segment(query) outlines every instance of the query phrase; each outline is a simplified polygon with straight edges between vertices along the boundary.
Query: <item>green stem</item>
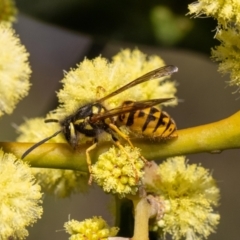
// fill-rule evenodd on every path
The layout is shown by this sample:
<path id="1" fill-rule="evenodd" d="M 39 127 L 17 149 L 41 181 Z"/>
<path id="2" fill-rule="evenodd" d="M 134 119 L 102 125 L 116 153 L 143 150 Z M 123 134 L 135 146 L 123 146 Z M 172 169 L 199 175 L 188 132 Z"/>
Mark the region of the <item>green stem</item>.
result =
<path id="1" fill-rule="evenodd" d="M 213 153 L 222 151 L 227 149 L 240 148 L 240 111 L 223 120 L 208 124 L 190 128 L 178 131 L 178 138 L 167 141 L 161 141 L 142 138 L 132 139 L 133 144 L 141 149 L 144 157 L 149 160 L 156 160 L 174 156 L 205 152 Z M 87 167 L 85 153 L 86 149 L 91 145 L 87 144 L 80 145 L 76 151 L 73 151 L 68 144 L 59 144 L 47 143 L 41 145 L 32 151 L 24 160 L 28 161 L 33 167 L 59 168 L 64 169 L 69 169 L 87 171 Z M 14 153 L 19 159 L 27 149 L 33 145 L 29 143 L 1 142 L 0 147 L 6 152 Z M 111 145 L 112 147 L 112 142 L 104 142 L 99 144 L 97 148 L 91 151 L 91 157 L 93 162 L 95 162 L 100 154 L 108 150 Z"/>
<path id="2" fill-rule="evenodd" d="M 149 234 L 149 230 L 148 226 L 149 220 L 151 213 L 151 207 L 146 198 L 147 197 L 142 197 L 144 198 L 140 198 L 133 200 L 135 213 L 134 232 L 134 234 L 131 240 L 147 240 L 149 239 L 148 234 Z"/>

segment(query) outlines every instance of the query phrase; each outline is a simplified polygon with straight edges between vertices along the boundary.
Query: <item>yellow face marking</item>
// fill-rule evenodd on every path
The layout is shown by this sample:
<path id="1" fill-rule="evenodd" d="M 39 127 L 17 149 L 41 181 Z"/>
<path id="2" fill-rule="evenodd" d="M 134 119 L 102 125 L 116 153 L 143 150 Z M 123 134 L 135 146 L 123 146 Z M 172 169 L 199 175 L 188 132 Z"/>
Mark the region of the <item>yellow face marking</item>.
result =
<path id="1" fill-rule="evenodd" d="M 84 127 L 84 129 L 88 130 L 92 130 L 93 128 L 90 124 L 86 124 Z"/>
<path id="2" fill-rule="evenodd" d="M 70 134 L 71 138 L 75 138 L 76 136 L 74 126 L 72 122 L 69 124 L 70 132 Z"/>
<path id="3" fill-rule="evenodd" d="M 78 125 L 84 122 L 86 120 L 84 119 L 79 119 L 75 121 L 74 124 L 77 125 Z"/>
<path id="4" fill-rule="evenodd" d="M 92 106 L 92 113 L 94 114 L 98 114 L 99 112 L 99 108 L 95 106 Z"/>

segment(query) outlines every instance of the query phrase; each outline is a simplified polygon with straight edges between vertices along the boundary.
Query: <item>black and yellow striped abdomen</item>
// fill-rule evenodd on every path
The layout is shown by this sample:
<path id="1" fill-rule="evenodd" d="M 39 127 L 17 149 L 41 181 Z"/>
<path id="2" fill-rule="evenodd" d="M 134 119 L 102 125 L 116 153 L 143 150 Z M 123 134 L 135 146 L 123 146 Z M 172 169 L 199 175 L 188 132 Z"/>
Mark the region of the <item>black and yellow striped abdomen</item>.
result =
<path id="1" fill-rule="evenodd" d="M 167 113 L 162 111 L 156 107 L 151 107 L 139 110 L 134 109 L 134 106 L 135 102 L 131 101 L 125 101 L 122 106 L 123 108 L 127 106 L 129 107 L 132 106 L 133 110 L 130 112 L 124 113 L 118 116 L 117 125 L 122 125 L 126 126 L 133 132 L 141 135 L 145 137 L 157 138 L 161 138 L 165 139 L 168 138 L 177 137 L 176 125 L 174 121 Z"/>

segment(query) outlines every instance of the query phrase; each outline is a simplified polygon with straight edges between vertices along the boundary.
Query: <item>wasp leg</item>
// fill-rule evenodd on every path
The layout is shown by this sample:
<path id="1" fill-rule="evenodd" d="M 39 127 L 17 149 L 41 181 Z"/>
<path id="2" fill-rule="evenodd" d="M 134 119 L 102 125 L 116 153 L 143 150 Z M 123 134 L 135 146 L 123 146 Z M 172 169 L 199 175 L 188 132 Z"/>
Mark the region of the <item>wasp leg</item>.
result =
<path id="1" fill-rule="evenodd" d="M 127 135 L 121 132 L 121 130 L 115 125 L 111 123 L 110 122 L 109 127 L 122 137 L 122 138 L 126 140 L 133 149 L 134 147 L 134 146 Z M 145 164 L 149 162 L 147 161 L 149 160 L 145 159 L 142 155 L 140 156 L 143 161 Z"/>
<path id="2" fill-rule="evenodd" d="M 132 148 L 134 148 L 134 147 L 128 136 L 121 131 L 115 124 L 111 123 L 107 124 L 109 125 L 109 127 L 113 130 L 120 136 L 127 141 Z"/>
<path id="3" fill-rule="evenodd" d="M 139 179 L 136 168 L 134 164 L 134 162 L 126 151 L 121 143 L 117 140 L 118 141 L 114 141 L 115 145 L 123 151 L 127 156 L 130 161 L 135 174 L 136 183 L 137 182 L 139 181 Z"/>
<path id="4" fill-rule="evenodd" d="M 89 173 L 89 177 L 88 184 L 91 185 L 92 181 L 92 164 L 90 154 L 89 152 L 94 149 L 95 149 L 97 145 L 97 141 L 95 139 L 95 143 L 88 148 L 86 150 L 86 159 L 88 167 Z"/>
<path id="5" fill-rule="evenodd" d="M 111 135 L 115 145 L 125 153 L 130 161 L 133 169 L 135 173 L 135 178 L 137 183 L 139 180 L 139 179 L 136 168 L 134 164 L 134 162 L 126 151 L 122 144 L 119 141 L 110 130 L 109 132 Z M 118 131 L 120 131 L 119 128 Z M 134 145 L 130 146 L 133 147 L 133 146 Z"/>

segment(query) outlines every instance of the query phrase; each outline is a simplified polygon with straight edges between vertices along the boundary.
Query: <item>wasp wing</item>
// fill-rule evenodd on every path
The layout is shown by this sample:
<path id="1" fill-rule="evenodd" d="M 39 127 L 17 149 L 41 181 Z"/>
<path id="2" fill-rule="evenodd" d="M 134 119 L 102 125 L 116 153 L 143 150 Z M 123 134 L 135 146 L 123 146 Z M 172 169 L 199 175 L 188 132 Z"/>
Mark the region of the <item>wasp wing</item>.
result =
<path id="1" fill-rule="evenodd" d="M 126 113 L 134 111 L 148 108 L 162 103 L 168 101 L 175 99 L 176 98 L 162 98 L 158 99 L 155 99 L 139 101 L 133 102 L 135 101 L 130 101 L 131 104 L 127 105 L 125 105 L 115 108 L 112 109 L 100 114 L 96 114 L 91 117 L 91 121 L 92 123 L 112 117 L 120 115 L 124 113 Z"/>
<path id="2" fill-rule="evenodd" d="M 120 88 L 106 96 L 96 101 L 98 102 L 102 102 L 107 99 L 116 95 L 124 91 L 137 85 L 146 81 L 155 79 L 170 75 L 173 73 L 178 71 L 178 68 L 175 66 L 171 65 L 167 65 L 156 69 L 145 74 L 129 83 Z"/>

